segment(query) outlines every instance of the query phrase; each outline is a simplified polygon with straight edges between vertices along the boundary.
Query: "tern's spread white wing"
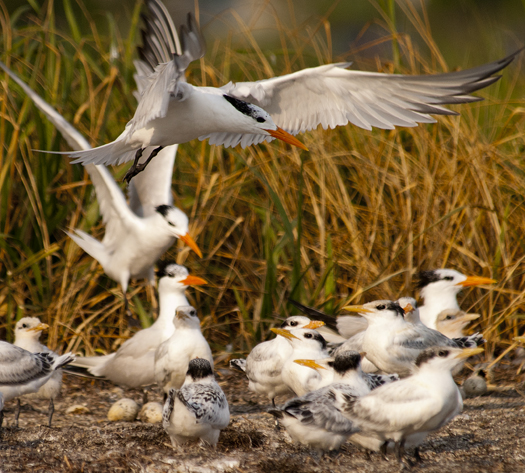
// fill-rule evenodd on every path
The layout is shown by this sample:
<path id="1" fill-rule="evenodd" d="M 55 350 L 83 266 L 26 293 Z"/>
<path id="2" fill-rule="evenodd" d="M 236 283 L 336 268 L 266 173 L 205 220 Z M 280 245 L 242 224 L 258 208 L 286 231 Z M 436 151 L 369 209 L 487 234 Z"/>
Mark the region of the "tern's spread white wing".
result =
<path id="1" fill-rule="evenodd" d="M 277 125 L 294 134 L 313 129 L 320 125 L 325 129 L 345 125 L 349 122 L 362 128 L 370 130 L 374 127 L 391 130 L 396 126 L 414 127 L 419 123 L 431 123 L 436 121 L 428 114 L 458 114 L 441 106 L 445 104 L 465 103 L 482 100 L 467 94 L 489 85 L 499 79 L 494 74 L 508 65 L 515 58 L 513 54 L 503 59 L 478 67 L 458 72 L 421 76 L 411 76 L 346 70 L 350 63 L 331 64 L 307 69 L 279 77 L 252 82 L 229 83 L 223 87 L 224 91 L 235 97 L 260 106 L 270 114 Z"/>
<path id="2" fill-rule="evenodd" d="M 56 110 L 26 84 L 12 71 L 2 62 L 0 60 L 0 67 L 10 76 L 13 81 L 17 83 L 32 100 L 36 106 L 40 109 L 62 134 L 63 136 L 71 147 L 76 150 L 84 150 L 91 149 L 91 147 L 84 137 Z"/>
<path id="3" fill-rule="evenodd" d="M 126 227 L 136 224 L 138 218 L 130 209 L 127 204 L 124 194 L 113 178 L 108 169 L 104 166 L 96 165 L 91 165 L 92 172 L 90 174 L 97 195 L 97 199 L 106 229 L 102 242 L 107 248 L 111 249 L 120 244 L 125 237 Z"/>
<path id="4" fill-rule="evenodd" d="M 205 52 L 205 42 L 202 36 L 193 16 L 188 13 L 188 26 L 183 25 L 180 30 L 183 54 L 178 54 L 172 51 L 168 52 L 165 44 L 166 51 L 159 50 L 155 58 L 148 62 L 152 66 L 154 60 L 165 59 L 171 55 L 169 62 L 162 62 L 154 67 L 154 72 L 147 77 L 147 82 L 141 78 L 141 85 L 143 89 L 137 109 L 133 118 L 128 124 L 130 137 L 134 131 L 141 129 L 149 122 L 157 118 L 166 116 L 170 100 L 178 100 L 185 99 L 189 89 L 186 87 L 184 73 L 186 69 L 191 62 L 204 56 Z M 154 48 L 156 44 L 162 44 L 158 40 L 159 24 L 162 31 L 169 31 L 173 25 L 166 24 L 162 25 L 164 19 L 170 17 L 165 15 L 159 18 L 158 11 L 153 10 L 152 18 L 145 18 L 147 35 L 142 38 L 149 44 L 141 50 L 143 54 Z M 148 7 L 155 8 L 162 3 L 153 1 L 148 3 Z M 164 42 L 167 37 L 177 35 L 175 30 L 170 34 L 165 35 L 161 33 Z"/>
<path id="5" fill-rule="evenodd" d="M 130 208 L 136 214 L 143 217 L 153 214 L 157 205 L 172 205 L 173 201 L 171 193 L 171 181 L 177 149 L 177 145 L 164 148 L 146 169 L 131 182 L 129 188 Z M 87 141 L 61 114 L 34 91 L 3 63 L 0 60 L 0 67 L 17 83 L 61 133 L 73 150 L 87 150 L 92 149 Z M 108 182 L 114 180 L 104 166 L 89 164 L 86 168 L 95 186 L 103 221 L 108 225 L 112 222 L 119 222 L 114 217 L 111 202 L 111 194 L 108 190 Z M 153 68 L 142 61 L 135 61 L 138 72 L 136 76 L 137 86 L 140 90 L 142 74 L 151 73 Z M 108 226 L 104 243 L 108 240 L 112 241 L 118 232 Z M 148 148 L 144 153 L 141 162 L 146 160 L 153 148 Z M 119 187 L 113 182 L 112 187 Z"/>

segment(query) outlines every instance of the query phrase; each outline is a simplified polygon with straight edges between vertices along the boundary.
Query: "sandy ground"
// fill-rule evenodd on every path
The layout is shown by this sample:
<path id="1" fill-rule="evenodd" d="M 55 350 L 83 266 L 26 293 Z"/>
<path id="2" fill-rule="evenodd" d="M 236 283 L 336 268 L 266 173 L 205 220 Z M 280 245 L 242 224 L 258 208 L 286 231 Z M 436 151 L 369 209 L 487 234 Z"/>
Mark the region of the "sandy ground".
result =
<path id="1" fill-rule="evenodd" d="M 339 454 L 317 458 L 306 448 L 292 443 L 284 430 L 276 430 L 273 418 L 265 412 L 270 406 L 266 399 L 249 392 L 243 374 L 218 369 L 218 379 L 228 398 L 232 415 L 229 427 L 222 433 L 216 450 L 194 445 L 175 451 L 160 424 L 147 424 L 140 422 L 109 422 L 106 417 L 110 406 L 123 395 L 122 391 L 109 383 L 66 376 L 62 399 L 57 400 L 53 428 L 47 428 L 47 402 L 32 402 L 32 406 L 43 412 L 38 414 L 27 407 L 22 410 L 19 429 L 13 427 L 14 401 L 6 404 L 4 424 L 0 439 L 0 472 L 181 472 L 245 472 L 283 473 L 356 471 L 361 472 L 397 472 L 400 468 L 395 460 L 385 461 L 377 454 L 370 455 L 349 443 L 345 444 Z M 465 401 L 464 412 L 442 430 L 430 436 L 420 449 L 424 463 L 415 467 L 412 471 L 439 472 L 525 472 L 525 415 L 524 374 L 516 376 L 516 367 L 498 369 L 492 382 L 500 387 L 509 385 L 514 388 Z M 89 410 L 88 414 L 66 415 L 65 410 L 73 404 L 85 405 Z M 142 392 L 130 389 L 123 394 L 142 403 Z M 148 399 L 161 401 L 161 396 L 152 391 Z"/>

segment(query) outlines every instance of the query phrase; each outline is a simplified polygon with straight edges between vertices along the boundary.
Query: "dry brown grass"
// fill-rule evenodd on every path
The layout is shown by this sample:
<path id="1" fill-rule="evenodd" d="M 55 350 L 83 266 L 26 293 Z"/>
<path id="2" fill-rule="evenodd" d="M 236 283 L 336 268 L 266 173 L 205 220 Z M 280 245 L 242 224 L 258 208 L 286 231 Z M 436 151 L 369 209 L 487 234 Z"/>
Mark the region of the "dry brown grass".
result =
<path id="1" fill-rule="evenodd" d="M 311 151 L 306 153 L 275 143 L 245 149 L 224 149 L 195 141 L 180 147 L 173 179 L 175 203 L 190 215 L 191 231 L 205 255 L 201 261 L 179 244 L 167 254 L 211 282 L 199 292 L 190 291 L 192 301 L 200 310 L 206 335 L 218 353 L 232 342 L 235 351 L 244 351 L 267 336 L 276 314 L 286 317 L 290 308 L 285 304 L 288 294 L 335 314 L 341 305 L 414 293 L 413 272 L 446 266 L 470 274 L 492 276 L 500 282 L 493 288 L 467 291 L 461 307 L 483 314 L 476 327 L 489 340 L 487 354 L 510 346 L 512 338 L 523 331 L 525 218 L 523 208 L 525 181 L 521 158 L 524 142 L 523 100 L 514 98 L 523 87 L 516 65 L 503 72 L 504 80 L 481 94 L 486 101 L 456 108 L 462 116 L 439 118 L 437 124 L 409 129 L 369 132 L 349 126 L 335 130 L 310 132 L 301 137 Z M 0 76 L 0 310 L 2 334 L 10 338 L 15 321 L 23 315 L 39 316 L 51 324 L 50 346 L 89 352 L 114 350 L 130 333 L 122 318 L 122 299 L 115 283 L 107 278 L 98 264 L 67 239 L 62 230 L 71 227 L 83 228 L 101 239 L 103 230 L 89 177 L 82 167 L 69 165 L 68 158 L 37 154 L 33 149 L 68 150 L 64 141 L 13 83 Z M 19 17 L 10 17 L 0 3 L 2 59 L 69 120 L 96 146 L 116 138 L 134 111 L 132 62 L 139 5 L 134 9 L 130 38 L 122 38 L 113 24 L 108 35 L 101 35 L 82 3 L 64 2 L 87 17 L 90 30 L 81 32 L 74 15 L 68 15 L 69 29 L 56 29 L 52 1 L 38 13 L 29 8 Z M 244 39 L 244 47 L 232 48 L 229 42 L 209 42 L 209 55 L 191 70 L 191 79 L 198 84 L 220 85 L 230 79 L 257 79 L 339 59 L 331 57 L 329 29 L 323 19 L 312 21 L 308 28 L 290 29 L 276 22 L 283 42 L 272 63 L 257 45 L 249 27 L 234 17 L 236 34 Z M 398 72 L 433 72 L 432 64 L 447 67 L 417 11 L 404 11 L 430 49 L 433 56 L 425 61 L 407 36 L 396 36 L 396 46 L 405 63 L 380 66 Z M 141 281 L 131 286 L 134 306 L 144 324 L 150 321 L 156 304 Z M 120 178 L 126 169 L 120 167 L 115 173 Z M 109 56 L 110 44 L 119 55 Z"/>

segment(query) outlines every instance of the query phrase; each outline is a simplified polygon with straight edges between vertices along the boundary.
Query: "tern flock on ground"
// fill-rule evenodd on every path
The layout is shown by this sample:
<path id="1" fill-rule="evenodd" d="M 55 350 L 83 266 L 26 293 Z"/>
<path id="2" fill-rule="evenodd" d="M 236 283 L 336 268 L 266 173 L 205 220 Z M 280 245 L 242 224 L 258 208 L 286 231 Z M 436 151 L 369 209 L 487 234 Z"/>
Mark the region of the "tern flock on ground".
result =
<path id="1" fill-rule="evenodd" d="M 192 86 L 186 82 L 185 72 L 190 62 L 203 56 L 206 44 L 192 15 L 178 35 L 161 0 L 147 0 L 142 43 L 136 63 L 137 111 L 114 142 L 93 149 L 65 119 L 2 63 L 2 67 L 56 126 L 74 151 L 66 153 L 85 165 L 94 186 L 106 230 L 102 242 L 77 229 L 67 234 L 100 264 L 109 277 L 120 284 L 127 304 L 126 292 L 131 278 L 145 278 L 154 285 L 154 265 L 179 237 L 201 257 L 201 251 L 188 232 L 188 217 L 172 204 L 171 179 L 178 144 L 197 138 L 217 145 L 246 147 L 276 138 L 307 150 L 293 135 L 322 126 L 326 129 L 351 123 L 362 128 L 390 128 L 434 122 L 433 114 L 456 114 L 441 105 L 477 101 L 470 93 L 494 83 L 499 77 L 494 74 L 508 65 L 516 55 L 466 71 L 426 76 L 392 75 L 348 70 L 349 63 L 330 64 L 255 82 L 229 83 L 220 88 Z M 230 359 L 230 366 L 244 373 L 250 390 L 268 397 L 272 404 L 269 412 L 284 426 L 292 439 L 321 453 L 336 450 L 348 439 L 357 445 L 386 455 L 392 449 L 404 465 L 404 447 L 415 447 L 415 459 L 420 459 L 418 449 L 428 434 L 442 427 L 462 410 L 462 396 L 452 376 L 468 357 L 482 351 L 478 346 L 484 342 L 482 334 L 463 335 L 466 325 L 479 316 L 461 311 L 456 296 L 464 287 L 495 283 L 491 278 L 465 276 L 456 270 L 438 269 L 418 273 L 422 306 L 417 307 L 415 299 L 381 300 L 343 308 L 359 316 L 342 315 L 336 319 L 291 300 L 304 314 L 290 317 L 274 332 L 277 336 L 256 346 L 246 359 Z M 165 396 L 162 423 L 175 448 L 196 438 L 215 447 L 221 430 L 228 426 L 230 417 L 227 399 L 214 377 L 212 351 L 201 332 L 198 312 L 185 297 L 186 288 L 208 283 L 175 263 L 161 263 L 158 270 L 159 315 L 154 324 L 126 341 L 115 353 L 92 357 L 56 354 L 39 342 L 40 333 L 48 327 L 35 317 L 23 317 L 16 325 L 14 345 L 0 341 L 0 417 L 5 401 L 36 398 L 49 399 L 49 426 L 62 382 L 62 371 L 104 379 L 127 388 L 145 388 L 156 384 Z M 129 182 L 129 202 L 105 166 L 131 160 L 135 160 L 125 179 Z M 290 398 L 279 407 L 275 400 L 281 395 Z"/>

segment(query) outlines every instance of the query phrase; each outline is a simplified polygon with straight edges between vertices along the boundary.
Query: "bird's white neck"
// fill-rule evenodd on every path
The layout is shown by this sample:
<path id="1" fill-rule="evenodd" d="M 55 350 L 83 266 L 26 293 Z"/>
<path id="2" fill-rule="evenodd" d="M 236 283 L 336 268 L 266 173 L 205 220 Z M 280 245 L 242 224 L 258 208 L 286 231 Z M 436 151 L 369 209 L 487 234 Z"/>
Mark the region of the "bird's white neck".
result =
<path id="1" fill-rule="evenodd" d="M 459 306 L 457 300 L 457 291 L 427 291 L 423 290 L 421 294 L 424 300 L 424 305 L 419 307 L 419 314 L 421 322 L 433 329 L 436 329 L 436 322 L 438 314 L 444 310 L 459 310 Z"/>
<path id="2" fill-rule="evenodd" d="M 175 329 L 173 323 L 173 319 L 175 315 L 177 307 L 190 305 L 185 295 L 184 290 L 180 289 L 179 290 L 159 291 L 159 315 L 154 325 L 160 328 L 164 328 L 173 333 Z"/>

